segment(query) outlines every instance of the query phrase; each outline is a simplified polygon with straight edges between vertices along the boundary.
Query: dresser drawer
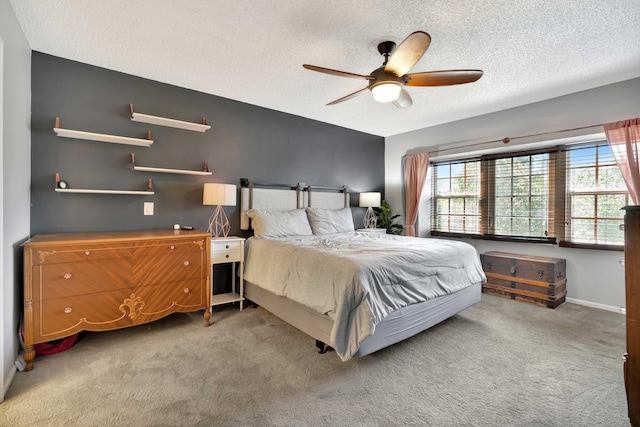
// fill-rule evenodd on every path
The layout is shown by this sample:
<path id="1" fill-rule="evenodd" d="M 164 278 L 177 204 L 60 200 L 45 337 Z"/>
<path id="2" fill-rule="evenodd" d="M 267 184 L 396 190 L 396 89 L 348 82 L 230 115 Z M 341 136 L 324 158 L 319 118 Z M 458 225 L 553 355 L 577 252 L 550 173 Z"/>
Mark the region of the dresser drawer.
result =
<path id="1" fill-rule="evenodd" d="M 147 286 L 131 289 L 120 289 L 114 291 L 34 302 L 34 342 L 49 341 L 71 335 L 82 330 L 97 331 L 110 330 L 133 325 L 145 323 L 158 319 L 174 312 L 188 312 L 207 308 L 206 297 L 206 282 L 203 278 L 164 285 Z"/>
<path id="2" fill-rule="evenodd" d="M 98 331 L 115 329 L 121 327 L 130 326 L 134 323 L 127 316 L 128 310 L 121 311 L 120 307 L 123 303 L 132 293 L 131 289 L 127 290 L 120 290 L 115 291 L 41 301 L 34 301 L 34 342 L 50 341 L 76 333 L 82 330 Z"/>
<path id="3" fill-rule="evenodd" d="M 162 256 L 168 254 L 180 253 L 185 252 L 203 251 L 205 243 L 203 239 L 195 239 L 189 241 L 184 239 L 180 240 L 154 241 L 136 243 L 134 251 L 134 256 L 155 256 L 157 255 Z"/>
<path id="4" fill-rule="evenodd" d="M 80 246 L 66 247 L 52 247 L 40 249 L 33 249 L 33 264 L 35 265 L 99 260 L 108 259 L 131 258 L 133 251 L 133 246 L 130 244 L 124 244 L 120 246 L 110 245 L 92 245 L 84 247 Z"/>
<path id="5" fill-rule="evenodd" d="M 34 281 L 33 300 L 45 300 L 100 292 L 131 287 L 132 269 L 132 259 L 108 259 L 96 261 L 38 265 L 33 267 L 33 275 Z"/>
<path id="6" fill-rule="evenodd" d="M 137 257 L 134 259 L 133 272 L 133 282 L 135 286 L 139 286 L 163 283 L 206 277 L 206 252 L 184 252 L 182 253 L 170 253 L 162 257 L 158 256 L 150 257 Z"/>
<path id="7" fill-rule="evenodd" d="M 221 242 L 212 241 L 211 254 L 211 259 L 212 263 L 216 263 L 236 261 L 240 261 L 243 255 L 242 253 L 243 241 L 219 241 Z"/>
<path id="8" fill-rule="evenodd" d="M 194 279 L 145 287 L 146 295 L 140 294 L 144 297 L 145 305 L 143 312 L 148 315 L 165 315 L 171 312 L 188 312 L 200 309 L 207 308 L 207 304 L 206 283 L 205 279 Z"/>

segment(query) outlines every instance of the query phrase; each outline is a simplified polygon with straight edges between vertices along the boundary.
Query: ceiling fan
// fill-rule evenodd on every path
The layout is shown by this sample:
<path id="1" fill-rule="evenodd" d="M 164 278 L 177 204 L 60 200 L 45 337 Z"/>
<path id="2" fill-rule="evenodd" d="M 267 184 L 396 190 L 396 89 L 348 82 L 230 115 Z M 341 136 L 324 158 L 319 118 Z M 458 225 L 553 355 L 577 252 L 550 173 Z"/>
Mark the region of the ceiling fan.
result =
<path id="1" fill-rule="evenodd" d="M 417 31 L 411 34 L 396 48 L 396 44 L 390 40 L 378 44 L 378 50 L 385 58 L 383 65 L 367 75 L 358 74 L 306 64 L 302 64 L 304 68 L 315 71 L 338 76 L 368 80 L 368 86 L 350 94 L 335 100 L 326 105 L 333 105 L 348 100 L 370 90 L 375 100 L 379 102 L 391 102 L 398 107 L 403 108 L 412 105 L 412 99 L 403 86 L 441 86 L 461 84 L 477 81 L 484 73 L 480 70 L 450 70 L 410 73 L 406 74 L 420 59 L 430 45 L 431 37 L 427 32 Z"/>

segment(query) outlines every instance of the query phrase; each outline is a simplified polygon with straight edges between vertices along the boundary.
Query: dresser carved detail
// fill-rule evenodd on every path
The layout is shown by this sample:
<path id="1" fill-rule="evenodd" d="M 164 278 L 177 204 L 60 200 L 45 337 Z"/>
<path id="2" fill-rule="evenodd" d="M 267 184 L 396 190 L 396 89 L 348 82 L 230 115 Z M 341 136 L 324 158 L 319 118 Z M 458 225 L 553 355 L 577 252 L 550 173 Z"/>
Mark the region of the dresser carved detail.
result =
<path id="1" fill-rule="evenodd" d="M 82 331 L 107 331 L 147 323 L 176 312 L 204 311 L 205 327 L 210 323 L 210 234 L 199 230 L 149 230 L 134 232 L 77 233 L 38 235 L 24 243 L 24 334 L 26 370 L 32 369 L 35 356 L 33 345 L 66 337 Z"/>
<path id="2" fill-rule="evenodd" d="M 140 299 L 142 298 L 134 296 L 136 295 L 131 293 L 131 297 L 125 299 L 123 304 L 120 305 L 120 310 L 126 315 L 127 313 L 126 308 L 130 309 L 129 310 L 129 317 L 134 320 L 142 310 L 145 306 L 145 302 Z"/>

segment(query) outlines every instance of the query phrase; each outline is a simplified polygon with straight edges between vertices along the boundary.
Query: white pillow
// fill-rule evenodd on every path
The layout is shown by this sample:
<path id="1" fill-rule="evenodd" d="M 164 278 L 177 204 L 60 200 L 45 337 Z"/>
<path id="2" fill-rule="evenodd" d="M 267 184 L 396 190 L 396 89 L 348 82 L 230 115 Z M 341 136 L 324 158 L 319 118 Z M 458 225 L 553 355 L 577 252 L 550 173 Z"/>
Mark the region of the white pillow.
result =
<path id="1" fill-rule="evenodd" d="M 287 211 L 255 210 L 247 210 L 247 214 L 251 219 L 255 237 L 282 237 L 291 236 L 312 235 L 312 231 L 309 224 L 308 218 L 303 209 L 296 209 Z"/>
<path id="2" fill-rule="evenodd" d="M 355 227 L 354 226 L 352 213 L 350 208 L 335 209 L 311 208 L 307 207 L 306 210 L 310 225 L 314 235 L 336 233 L 354 231 Z"/>

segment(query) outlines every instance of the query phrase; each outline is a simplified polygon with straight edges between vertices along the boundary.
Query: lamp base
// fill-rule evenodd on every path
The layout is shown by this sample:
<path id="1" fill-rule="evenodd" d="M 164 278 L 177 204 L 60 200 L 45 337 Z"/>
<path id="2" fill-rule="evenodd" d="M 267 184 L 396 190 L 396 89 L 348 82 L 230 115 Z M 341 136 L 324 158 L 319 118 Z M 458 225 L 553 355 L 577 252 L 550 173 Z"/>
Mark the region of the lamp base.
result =
<path id="1" fill-rule="evenodd" d="M 372 207 L 368 207 L 363 220 L 364 228 L 369 229 L 375 229 L 377 224 L 377 217 Z"/>
<path id="2" fill-rule="evenodd" d="M 230 230 L 230 224 L 228 218 L 225 213 L 221 205 L 217 205 L 209 219 L 209 225 L 208 230 L 214 238 L 225 237 L 225 239 L 228 235 Z"/>

